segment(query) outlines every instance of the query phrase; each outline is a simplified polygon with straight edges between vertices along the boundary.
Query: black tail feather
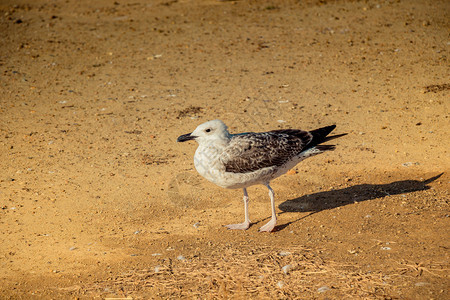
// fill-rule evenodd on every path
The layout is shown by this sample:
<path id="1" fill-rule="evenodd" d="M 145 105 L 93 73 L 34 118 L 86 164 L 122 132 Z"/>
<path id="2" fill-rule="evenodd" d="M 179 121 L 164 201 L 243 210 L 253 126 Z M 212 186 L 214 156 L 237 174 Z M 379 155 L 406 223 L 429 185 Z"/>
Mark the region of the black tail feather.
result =
<path id="1" fill-rule="evenodd" d="M 315 148 L 321 151 L 331 151 L 335 150 L 336 146 L 337 145 L 316 145 Z"/>
<path id="2" fill-rule="evenodd" d="M 339 137 L 346 135 L 346 133 L 344 134 L 335 135 L 331 136 L 326 136 L 329 134 L 336 128 L 336 125 L 331 125 L 314 130 L 310 131 L 313 137 L 311 141 L 304 150 L 304 151 L 311 148 L 315 147 L 320 150 L 325 151 L 329 150 L 331 151 L 335 149 L 335 145 L 318 145 L 320 144 Z"/>
<path id="3" fill-rule="evenodd" d="M 343 133 L 345 134 L 340 134 L 331 136 L 327 136 L 324 140 L 323 142 L 325 142 L 341 137 L 347 135 L 347 133 Z"/>
<path id="4" fill-rule="evenodd" d="M 313 137 L 311 141 L 308 145 L 308 147 L 313 147 L 317 145 L 326 141 L 326 138 L 328 134 L 336 128 L 336 125 L 333 125 L 324 127 L 314 130 L 310 131 Z"/>

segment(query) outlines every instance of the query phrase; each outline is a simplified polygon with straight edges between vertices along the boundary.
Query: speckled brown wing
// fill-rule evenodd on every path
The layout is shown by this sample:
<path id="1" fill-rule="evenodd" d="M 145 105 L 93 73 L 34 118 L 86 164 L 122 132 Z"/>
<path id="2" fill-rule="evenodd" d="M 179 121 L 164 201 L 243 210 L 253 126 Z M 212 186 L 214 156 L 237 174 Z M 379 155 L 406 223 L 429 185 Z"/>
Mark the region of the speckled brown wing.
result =
<path id="1" fill-rule="evenodd" d="M 225 166 L 226 172 L 239 173 L 246 173 L 268 167 L 277 166 L 281 166 L 302 152 L 310 144 L 313 139 L 313 135 L 306 131 L 289 129 L 285 130 L 277 130 L 261 133 L 249 133 L 233 136 L 229 144 L 221 157 L 222 162 Z"/>

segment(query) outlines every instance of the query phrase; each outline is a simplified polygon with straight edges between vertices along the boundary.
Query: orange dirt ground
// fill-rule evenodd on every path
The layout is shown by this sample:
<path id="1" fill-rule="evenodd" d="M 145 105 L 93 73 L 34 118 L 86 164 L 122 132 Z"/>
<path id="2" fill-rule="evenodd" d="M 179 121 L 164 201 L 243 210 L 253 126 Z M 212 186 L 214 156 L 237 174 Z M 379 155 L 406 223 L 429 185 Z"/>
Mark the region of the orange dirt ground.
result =
<path id="1" fill-rule="evenodd" d="M 450 170 L 449 107 L 449 0 L 288 1 L 142 0 L 51 0 L 4 0 L 0 2 L 0 87 L 0 202 L 1 208 L 0 299 L 122 298 L 277 299 L 449 299 L 449 174 Z M 279 216 L 277 231 L 269 234 L 257 232 L 271 214 L 266 187 L 249 187 L 250 217 L 256 224 L 246 231 L 228 231 L 222 225 L 243 220 L 242 190 L 222 190 L 199 176 L 192 165 L 196 142 L 177 144 L 175 139 L 207 120 L 221 118 L 232 133 L 287 128 L 311 129 L 336 123 L 335 133 L 349 133 L 336 141 L 337 150 L 302 161 L 294 170 L 272 182 Z"/>

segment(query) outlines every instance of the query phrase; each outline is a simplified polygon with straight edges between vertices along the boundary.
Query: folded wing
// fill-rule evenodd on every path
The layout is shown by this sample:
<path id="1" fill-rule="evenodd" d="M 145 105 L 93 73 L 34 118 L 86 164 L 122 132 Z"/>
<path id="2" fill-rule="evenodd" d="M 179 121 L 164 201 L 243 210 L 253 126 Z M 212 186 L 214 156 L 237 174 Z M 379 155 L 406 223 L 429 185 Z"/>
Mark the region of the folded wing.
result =
<path id="1" fill-rule="evenodd" d="M 292 129 L 278 130 L 260 133 L 247 133 L 233 136 L 229 144 L 223 153 L 220 158 L 225 167 L 227 172 L 238 173 L 246 173 L 255 171 L 263 168 L 283 165 L 295 157 L 301 155 L 301 153 L 316 146 L 321 151 L 331 150 L 335 149 L 333 145 L 327 146 L 318 146 L 319 144 L 328 141 L 334 137 L 326 137 L 336 126 L 333 125 L 317 129 L 310 132 Z"/>
<path id="2" fill-rule="evenodd" d="M 249 133 L 233 136 L 227 148 L 221 156 L 221 160 L 225 166 L 227 172 L 240 173 L 245 173 L 268 167 L 277 166 L 281 166 L 294 157 L 301 153 L 313 139 L 313 135 L 305 131 L 288 129 L 290 130 L 278 130 L 261 133 Z"/>

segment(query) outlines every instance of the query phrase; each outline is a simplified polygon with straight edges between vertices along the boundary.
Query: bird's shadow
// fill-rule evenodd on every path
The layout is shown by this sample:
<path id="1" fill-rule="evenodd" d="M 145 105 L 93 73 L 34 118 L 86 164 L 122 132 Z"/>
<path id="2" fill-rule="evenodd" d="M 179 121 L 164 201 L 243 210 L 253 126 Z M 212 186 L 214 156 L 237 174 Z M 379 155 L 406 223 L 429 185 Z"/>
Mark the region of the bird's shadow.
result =
<path id="1" fill-rule="evenodd" d="M 310 214 L 290 222 L 276 226 L 274 231 L 279 231 L 291 224 L 299 221 L 318 212 L 325 210 L 332 209 L 354 203 L 381 198 L 388 196 L 409 193 L 417 191 L 421 191 L 430 189 L 428 184 L 436 180 L 444 174 L 442 173 L 438 175 L 422 181 L 416 180 L 407 180 L 397 181 L 386 184 L 362 184 L 335 190 L 320 192 L 299 197 L 294 199 L 288 200 L 280 204 L 278 208 L 282 211 L 280 214 L 291 212 L 310 212 Z"/>

